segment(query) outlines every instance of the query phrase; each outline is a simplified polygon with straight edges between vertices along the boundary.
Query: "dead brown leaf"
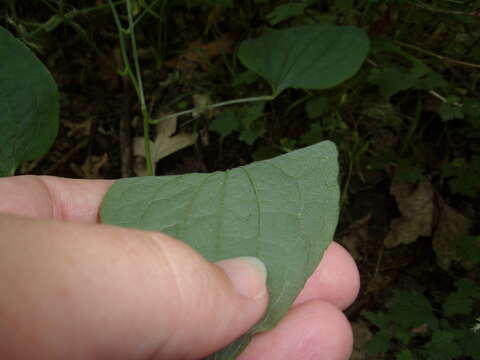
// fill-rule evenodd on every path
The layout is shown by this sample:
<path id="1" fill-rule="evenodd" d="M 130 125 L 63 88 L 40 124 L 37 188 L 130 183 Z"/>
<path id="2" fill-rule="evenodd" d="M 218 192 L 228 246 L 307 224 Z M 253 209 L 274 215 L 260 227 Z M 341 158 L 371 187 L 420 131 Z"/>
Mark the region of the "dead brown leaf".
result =
<path id="1" fill-rule="evenodd" d="M 202 40 L 197 40 L 190 43 L 186 51 L 173 59 L 165 62 L 165 65 L 170 68 L 174 68 L 183 71 L 193 70 L 197 64 L 201 66 L 202 70 L 207 71 L 211 62 L 211 60 L 223 54 L 231 54 L 233 50 L 233 40 L 227 36 L 223 35 L 214 41 L 207 43 L 203 43 Z"/>
<path id="2" fill-rule="evenodd" d="M 100 172 L 102 167 L 108 163 L 109 158 L 107 152 L 102 155 L 98 156 L 90 155 L 80 167 L 73 163 L 70 164 L 71 168 L 80 178 L 91 179 L 97 179 L 102 178 Z"/>
<path id="3" fill-rule="evenodd" d="M 472 265 L 460 257 L 457 253 L 455 244 L 455 240 L 459 237 L 468 233 L 472 225 L 472 221 L 449 206 L 441 198 L 439 201 L 439 209 L 440 213 L 439 218 L 439 223 L 433 237 L 433 243 L 432 245 L 436 255 L 437 264 L 444 270 L 449 270 L 453 261 L 459 262 L 462 266 L 468 270 L 472 267 Z"/>
<path id="4" fill-rule="evenodd" d="M 363 257 L 360 251 L 361 246 L 368 240 L 368 227 L 373 214 L 369 213 L 364 217 L 356 221 L 349 225 L 348 229 L 341 235 L 341 243 L 349 252 L 356 261 L 361 261 Z"/>
<path id="5" fill-rule="evenodd" d="M 426 181 L 420 183 L 416 186 L 409 184 L 393 182 L 390 191 L 395 198 L 402 217 L 395 219 L 391 222 L 390 231 L 387 235 L 384 241 L 386 248 L 392 248 L 402 244 L 408 244 L 416 241 L 419 236 L 431 236 L 434 219 L 435 206 L 434 199 L 434 191 L 430 182 Z"/>
<path id="6" fill-rule="evenodd" d="M 154 164 L 161 159 L 195 143 L 197 138 L 197 133 L 181 133 L 173 135 L 176 131 L 177 123 L 177 118 L 175 117 L 161 122 L 156 126 L 157 134 L 154 142 L 150 141 L 150 148 L 152 155 L 152 160 Z M 134 137 L 133 150 L 134 156 L 145 158 L 144 137 Z M 137 161 L 134 170 L 138 176 L 143 176 L 147 175 L 146 162 L 140 161 L 142 162 Z"/>
<path id="7" fill-rule="evenodd" d="M 419 326 L 415 328 L 412 328 L 410 331 L 415 334 L 424 335 L 429 331 L 429 327 L 428 324 L 424 323 Z"/>
<path id="8" fill-rule="evenodd" d="M 366 322 L 362 320 L 358 320 L 360 321 L 355 321 L 351 323 L 352 328 L 353 332 L 354 344 L 354 348 L 350 360 L 362 360 L 367 359 L 366 354 L 361 350 L 367 342 L 372 339 L 373 336 Z"/>

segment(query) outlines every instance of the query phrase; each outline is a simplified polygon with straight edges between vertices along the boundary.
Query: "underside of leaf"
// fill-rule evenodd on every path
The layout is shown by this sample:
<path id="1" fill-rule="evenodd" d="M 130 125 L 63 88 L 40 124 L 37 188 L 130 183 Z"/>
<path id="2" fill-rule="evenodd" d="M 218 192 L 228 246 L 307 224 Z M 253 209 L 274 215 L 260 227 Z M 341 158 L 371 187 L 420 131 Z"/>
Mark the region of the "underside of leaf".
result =
<path id="1" fill-rule="evenodd" d="M 239 256 L 257 256 L 267 265 L 269 276 L 267 283 L 270 296 L 270 303 L 265 317 L 247 334 L 223 350 L 212 355 L 212 359 L 234 359 L 248 343 L 253 334 L 273 328 L 285 314 L 318 264 L 324 251 L 332 239 L 338 220 L 339 198 L 337 154 L 335 145 L 330 142 L 324 142 L 271 159 L 226 171 L 207 174 L 198 173 L 175 176 L 135 178 L 118 180 L 112 187 L 104 199 L 101 210 L 101 222 L 127 227 L 164 232 L 190 245 L 211 262 Z"/>

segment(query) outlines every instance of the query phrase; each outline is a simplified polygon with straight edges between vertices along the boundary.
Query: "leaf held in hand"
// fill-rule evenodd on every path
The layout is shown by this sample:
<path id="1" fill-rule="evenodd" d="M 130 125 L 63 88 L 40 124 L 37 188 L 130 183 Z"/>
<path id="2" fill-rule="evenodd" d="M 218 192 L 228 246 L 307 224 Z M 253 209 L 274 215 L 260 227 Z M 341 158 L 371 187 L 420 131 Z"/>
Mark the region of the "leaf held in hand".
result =
<path id="1" fill-rule="evenodd" d="M 244 349 L 253 334 L 270 329 L 283 317 L 318 264 L 324 251 L 332 239 L 338 219 L 339 199 L 337 152 L 334 143 L 323 142 L 278 157 L 223 172 L 204 174 L 197 173 L 175 176 L 132 178 L 119 180 L 111 188 L 104 199 L 101 210 L 101 222 L 127 227 L 164 232 L 187 243 L 211 261 L 241 256 L 257 256 L 267 265 L 269 276 L 267 283 L 270 296 L 270 303 L 265 317 L 248 333 L 221 351 L 212 355 L 211 359 L 233 359 Z"/>
<path id="2" fill-rule="evenodd" d="M 240 47 L 238 56 L 245 66 L 266 79 L 273 88 L 273 94 L 276 95 L 288 88 L 317 89 L 326 89 L 337 85 L 354 75 L 359 69 L 369 51 L 369 40 L 365 32 L 357 27 L 349 26 L 336 26 L 328 24 L 313 24 L 287 29 L 270 31 L 255 39 L 244 41 Z"/>

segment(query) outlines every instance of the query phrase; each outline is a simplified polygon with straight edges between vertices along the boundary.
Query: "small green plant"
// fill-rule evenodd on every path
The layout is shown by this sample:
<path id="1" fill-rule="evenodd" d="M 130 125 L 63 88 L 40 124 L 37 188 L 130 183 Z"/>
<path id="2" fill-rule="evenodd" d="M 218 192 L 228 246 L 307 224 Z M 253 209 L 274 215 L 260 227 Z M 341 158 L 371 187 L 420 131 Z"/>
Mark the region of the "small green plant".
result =
<path id="1" fill-rule="evenodd" d="M 448 163 L 443 165 L 441 169 L 443 177 L 447 179 L 451 192 L 455 194 L 459 194 L 475 198 L 480 194 L 480 183 L 478 180 L 480 177 L 480 156 L 474 155 L 470 162 L 465 161 L 465 159 L 461 158 L 456 159 Z"/>
<path id="2" fill-rule="evenodd" d="M 396 360 L 433 360 L 480 359 L 480 335 L 477 330 L 480 311 L 479 303 L 480 299 L 480 287 L 474 282 L 468 279 L 462 278 L 455 282 L 456 290 L 444 298 L 440 309 L 436 306 L 419 291 L 405 291 L 395 290 L 393 296 L 387 304 L 387 312 L 363 312 L 363 316 L 378 329 L 371 340 L 366 344 L 364 350 L 370 359 L 390 358 L 394 355 Z"/>

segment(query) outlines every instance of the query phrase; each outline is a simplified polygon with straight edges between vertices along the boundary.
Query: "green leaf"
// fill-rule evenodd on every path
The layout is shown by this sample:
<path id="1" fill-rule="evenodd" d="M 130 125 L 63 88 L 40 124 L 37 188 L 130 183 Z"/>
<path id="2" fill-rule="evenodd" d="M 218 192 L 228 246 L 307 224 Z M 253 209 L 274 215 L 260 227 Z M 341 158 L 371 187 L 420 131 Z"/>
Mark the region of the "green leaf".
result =
<path id="1" fill-rule="evenodd" d="M 309 4 L 307 3 L 297 3 L 291 2 L 289 3 L 283 4 L 276 7 L 273 11 L 266 15 L 266 17 L 270 24 L 273 26 L 290 18 L 295 17 L 302 14 L 304 10 Z"/>
<path id="2" fill-rule="evenodd" d="M 431 72 L 426 73 L 423 77 L 418 80 L 414 86 L 415 89 L 426 90 L 428 91 L 431 90 L 439 88 L 444 88 L 448 86 L 449 85 L 447 81 L 445 81 L 441 74 L 437 73 L 433 71 L 429 71 Z"/>
<path id="3" fill-rule="evenodd" d="M 405 349 L 396 355 L 396 360 L 416 360 L 416 358 L 414 354 L 409 350 L 407 349 Z"/>
<path id="4" fill-rule="evenodd" d="M 364 317 L 381 330 L 386 330 L 388 329 L 390 325 L 390 321 L 389 319 L 384 312 L 379 312 L 375 313 L 367 311 L 362 311 L 362 316 Z"/>
<path id="5" fill-rule="evenodd" d="M 443 103 L 438 107 L 437 112 L 438 112 L 440 116 L 442 121 L 447 121 L 455 119 L 463 119 L 464 115 L 463 110 L 459 107 L 453 104 L 449 103 Z"/>
<path id="6" fill-rule="evenodd" d="M 215 117 L 212 121 L 209 126 L 209 130 L 215 131 L 216 132 L 223 136 L 227 136 L 235 131 L 239 130 L 240 122 L 234 110 L 226 110 L 221 113 Z"/>
<path id="7" fill-rule="evenodd" d="M 420 166 L 410 159 L 400 159 L 398 163 L 399 167 L 395 173 L 395 177 L 399 180 L 407 183 L 414 184 L 419 182 L 425 179 L 424 173 L 424 169 L 420 167 Z"/>
<path id="8" fill-rule="evenodd" d="M 238 56 L 245 66 L 266 79 L 271 84 L 274 96 L 288 88 L 317 89 L 326 89 L 337 85 L 354 75 L 359 69 L 369 51 L 369 40 L 365 32 L 357 27 L 349 26 L 340 27 L 328 24 L 313 24 L 287 29 L 270 31 L 256 39 L 244 41 L 240 47 Z"/>
<path id="9" fill-rule="evenodd" d="M 312 99 L 306 102 L 305 106 L 305 110 L 309 119 L 312 119 L 317 118 L 328 112 L 329 108 L 328 99 L 324 96 L 320 96 Z"/>
<path id="10" fill-rule="evenodd" d="M 480 264 L 480 236 L 460 236 L 455 242 L 457 252 L 462 258 L 475 265 Z"/>
<path id="11" fill-rule="evenodd" d="M 413 88 L 416 86 L 420 78 L 428 73 L 429 69 L 423 66 L 416 65 L 409 69 L 402 67 L 393 66 L 380 69 L 374 69 L 369 77 L 369 82 L 379 87 L 382 93 L 388 98 L 389 98 L 399 92 Z"/>
<path id="12" fill-rule="evenodd" d="M 443 307 L 445 315 L 449 317 L 455 315 L 469 315 L 473 308 L 474 300 L 480 299 L 480 287 L 474 282 L 468 279 L 465 278 L 457 280 L 455 284 L 457 291 L 449 294 L 444 303 Z"/>
<path id="13" fill-rule="evenodd" d="M 247 70 L 237 75 L 233 81 L 232 84 L 233 87 L 237 87 L 243 85 L 249 85 L 253 83 L 258 80 L 258 75 L 255 73 L 249 70 Z"/>
<path id="14" fill-rule="evenodd" d="M 223 136 L 227 136 L 236 131 L 240 131 L 239 140 L 243 141 L 250 145 L 254 143 L 257 138 L 265 132 L 265 128 L 263 119 L 265 102 L 260 102 L 258 103 L 248 104 L 234 110 L 227 110 L 216 116 L 210 124 L 209 129 L 218 133 Z"/>
<path id="15" fill-rule="evenodd" d="M 480 100 L 472 97 L 465 97 L 463 100 L 464 105 L 463 109 L 465 113 L 473 117 L 480 117 Z"/>
<path id="16" fill-rule="evenodd" d="M 462 350 L 464 355 L 470 357 L 475 360 L 480 360 L 480 335 L 474 331 L 470 329 L 456 329 L 452 331 L 455 335 L 455 339 L 458 344 Z"/>
<path id="17" fill-rule="evenodd" d="M 59 123 L 59 96 L 57 87 L 50 73 L 35 55 L 21 42 L 0 26 L 0 164 L 0 176 L 11 176 L 22 161 L 35 159 L 47 152 L 57 135 Z"/>
<path id="18" fill-rule="evenodd" d="M 472 310 L 473 306 L 473 300 L 467 297 L 463 296 L 457 292 L 451 294 L 446 298 L 445 302 L 442 306 L 444 311 L 445 316 L 451 316 L 464 314 L 465 315 L 469 314 Z"/>
<path id="19" fill-rule="evenodd" d="M 105 223 L 147 230 L 162 231 L 187 243 L 211 261 L 241 256 L 256 256 L 266 263 L 269 275 L 267 283 L 270 296 L 270 304 L 264 318 L 250 332 L 228 347 L 214 355 L 215 359 L 234 359 L 248 343 L 253 334 L 270 329 L 282 318 L 318 264 L 324 251 L 332 239 L 338 218 L 339 206 L 338 168 L 336 147 L 330 142 L 323 142 L 316 145 L 294 151 L 278 157 L 223 172 L 204 174 L 198 173 L 176 176 L 133 178 L 116 181 L 105 197 L 101 209 L 101 219 Z"/>
<path id="20" fill-rule="evenodd" d="M 391 303 L 389 306 L 390 310 L 388 314 L 394 322 L 398 325 L 399 329 L 397 330 L 405 330 L 410 331 L 412 328 L 417 327 L 425 323 L 431 328 L 437 328 L 438 322 L 433 312 L 432 306 L 426 297 L 417 291 L 401 291 L 395 290 Z"/>
<path id="21" fill-rule="evenodd" d="M 386 330 L 382 330 L 374 335 L 368 342 L 364 345 L 362 350 L 368 355 L 373 355 L 382 353 L 386 353 L 389 349 L 391 340 Z"/>
<path id="22" fill-rule="evenodd" d="M 442 331 L 437 330 L 433 332 L 432 339 L 430 342 L 426 344 L 425 348 L 425 352 L 429 355 L 431 359 L 440 360 L 451 360 L 458 359 L 459 356 L 462 355 L 462 351 L 458 345 L 454 341 L 454 335 L 452 332 Z"/>
<path id="23" fill-rule="evenodd" d="M 261 123 L 257 123 L 259 126 L 256 128 L 251 128 L 242 130 L 239 135 L 239 140 L 244 142 L 249 145 L 251 145 L 263 134 L 265 130 Z"/>
<path id="24" fill-rule="evenodd" d="M 249 104 L 242 107 L 236 112 L 242 125 L 246 129 L 250 128 L 255 121 L 264 115 L 264 109 L 266 102 L 259 102 L 257 103 Z"/>
<path id="25" fill-rule="evenodd" d="M 239 119 L 242 129 L 239 135 L 239 140 L 243 141 L 249 145 L 253 144 L 257 138 L 264 134 L 265 130 L 265 126 L 263 117 L 264 113 L 265 102 L 258 102 L 260 103 L 255 103 L 244 106 L 237 110 L 237 116 Z"/>
<path id="26" fill-rule="evenodd" d="M 480 156 L 474 155 L 469 164 L 462 158 L 458 158 L 447 164 L 443 164 L 441 168 L 443 176 L 449 178 L 449 186 L 452 193 L 457 193 L 475 198 L 480 192 L 480 182 L 478 181 L 480 174 Z"/>

